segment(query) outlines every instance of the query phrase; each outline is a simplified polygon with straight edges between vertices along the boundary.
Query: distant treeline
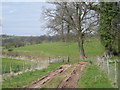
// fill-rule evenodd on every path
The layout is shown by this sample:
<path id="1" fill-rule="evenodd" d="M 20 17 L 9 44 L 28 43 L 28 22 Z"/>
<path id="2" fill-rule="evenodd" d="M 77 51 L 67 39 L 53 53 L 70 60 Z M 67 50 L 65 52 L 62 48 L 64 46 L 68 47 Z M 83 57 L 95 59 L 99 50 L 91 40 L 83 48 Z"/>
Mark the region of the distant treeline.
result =
<path id="1" fill-rule="evenodd" d="M 19 47 L 28 45 L 39 44 L 45 42 L 50 42 L 59 41 L 59 39 L 60 41 L 59 36 L 45 36 L 47 35 L 39 36 L 16 36 L 4 35 L 0 35 L 1 41 L 2 39 L 2 44 L 1 45 L 6 48 Z"/>
<path id="2" fill-rule="evenodd" d="M 36 36 L 16 36 L 8 35 L 2 34 L 4 35 L 0 35 L 0 39 L 2 42 L 1 46 L 7 49 L 9 48 L 13 48 L 16 47 L 14 48 L 28 45 L 38 44 L 46 42 L 51 42 L 62 41 L 61 37 L 62 39 L 61 35 L 47 36 L 48 35 Z M 74 40 L 75 41 L 76 40 L 76 36 L 74 34 L 70 34 L 69 36 L 69 40 Z M 66 35 L 64 35 L 64 41 L 68 41 L 68 39 Z"/>

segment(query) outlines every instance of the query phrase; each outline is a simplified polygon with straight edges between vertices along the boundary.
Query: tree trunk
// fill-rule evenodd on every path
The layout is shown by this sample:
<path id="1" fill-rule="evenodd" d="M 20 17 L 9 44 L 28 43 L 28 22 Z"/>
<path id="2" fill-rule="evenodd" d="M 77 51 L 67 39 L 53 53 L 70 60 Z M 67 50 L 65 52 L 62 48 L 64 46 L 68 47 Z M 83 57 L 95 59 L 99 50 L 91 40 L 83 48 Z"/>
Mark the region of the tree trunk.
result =
<path id="1" fill-rule="evenodd" d="M 85 54 L 83 44 L 83 36 L 81 28 L 82 25 L 81 22 L 82 8 L 80 4 L 81 3 L 78 3 L 76 9 L 78 20 L 78 31 L 77 29 L 78 33 L 78 44 L 80 56 L 80 60 L 86 59 L 85 58 Z"/>
<path id="2" fill-rule="evenodd" d="M 81 34 L 82 33 L 79 33 L 78 38 L 78 44 L 80 56 L 80 60 L 86 59 L 85 58 L 85 54 L 83 44 L 83 38 Z"/>

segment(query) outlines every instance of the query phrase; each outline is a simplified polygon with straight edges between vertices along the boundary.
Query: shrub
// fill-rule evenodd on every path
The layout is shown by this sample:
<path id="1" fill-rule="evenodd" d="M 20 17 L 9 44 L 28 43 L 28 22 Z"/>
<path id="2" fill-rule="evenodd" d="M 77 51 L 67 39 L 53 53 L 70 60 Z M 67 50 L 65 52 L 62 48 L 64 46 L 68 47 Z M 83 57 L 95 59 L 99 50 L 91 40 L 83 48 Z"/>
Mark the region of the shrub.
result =
<path id="1" fill-rule="evenodd" d="M 8 51 L 13 51 L 13 49 L 11 48 L 9 48 Z"/>

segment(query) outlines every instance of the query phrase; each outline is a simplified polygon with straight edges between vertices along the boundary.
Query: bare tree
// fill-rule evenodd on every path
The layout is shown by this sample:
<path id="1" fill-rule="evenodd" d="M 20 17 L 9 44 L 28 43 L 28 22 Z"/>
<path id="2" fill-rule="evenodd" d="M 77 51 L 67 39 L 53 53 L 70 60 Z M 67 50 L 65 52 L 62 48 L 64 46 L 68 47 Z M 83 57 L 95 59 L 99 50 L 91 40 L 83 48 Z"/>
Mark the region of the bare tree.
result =
<path id="1" fill-rule="evenodd" d="M 78 45 L 80 54 L 80 59 L 85 59 L 86 55 L 85 57 L 84 46 L 83 47 L 84 43 L 84 35 L 87 31 L 88 32 L 90 33 L 94 26 L 97 26 L 97 18 L 94 17 L 98 15 L 97 14 L 89 9 L 88 9 L 87 5 L 89 5 L 89 3 L 81 2 L 63 2 L 59 3 L 55 2 L 56 3 L 52 3 L 56 5 L 56 8 L 54 9 L 46 9 L 45 14 L 46 15 L 48 20 L 49 20 L 49 25 L 48 23 L 47 27 L 52 29 L 52 31 L 54 31 L 58 33 L 62 32 L 60 33 L 63 35 L 66 30 L 69 34 L 71 29 L 73 33 L 74 32 L 77 38 Z M 66 28 L 67 26 L 67 29 Z"/>

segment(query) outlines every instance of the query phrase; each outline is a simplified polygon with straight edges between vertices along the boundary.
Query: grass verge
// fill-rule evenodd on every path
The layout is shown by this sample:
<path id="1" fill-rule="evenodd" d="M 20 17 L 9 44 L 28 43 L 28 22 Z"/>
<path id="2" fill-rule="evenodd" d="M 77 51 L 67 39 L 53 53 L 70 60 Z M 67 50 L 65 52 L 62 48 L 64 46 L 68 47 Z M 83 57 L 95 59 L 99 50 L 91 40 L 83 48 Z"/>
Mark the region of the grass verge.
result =
<path id="1" fill-rule="evenodd" d="M 78 84 L 78 88 L 113 88 L 113 85 L 112 87 L 111 82 L 108 78 L 106 74 L 107 73 L 105 73 L 101 70 L 100 69 L 98 66 L 94 65 L 89 65 L 87 66 L 86 66 L 85 70 L 82 75 L 80 79 Z"/>

